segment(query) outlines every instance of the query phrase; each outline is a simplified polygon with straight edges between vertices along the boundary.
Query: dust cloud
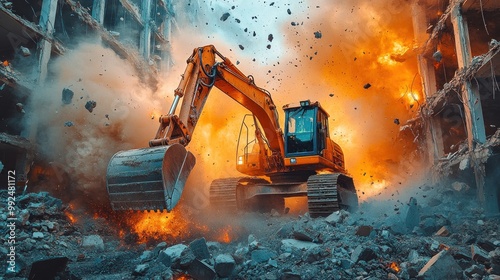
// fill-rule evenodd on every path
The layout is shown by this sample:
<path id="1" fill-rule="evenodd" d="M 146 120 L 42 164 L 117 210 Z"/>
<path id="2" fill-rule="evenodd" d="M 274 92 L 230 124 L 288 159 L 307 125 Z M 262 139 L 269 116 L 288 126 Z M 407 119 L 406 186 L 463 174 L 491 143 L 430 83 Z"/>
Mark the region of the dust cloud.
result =
<path id="1" fill-rule="evenodd" d="M 71 181 L 68 196 L 97 204 L 108 203 L 105 188 L 105 176 L 108 163 L 112 155 L 118 151 L 147 146 L 148 140 L 153 138 L 157 128 L 158 113 L 164 110 L 165 97 L 157 96 L 141 83 L 134 69 L 125 61 L 120 58 L 110 49 L 101 46 L 100 42 L 81 42 L 77 48 L 56 59 L 51 67 L 52 74 L 45 86 L 39 89 L 38 99 L 32 101 L 34 116 L 39 124 L 37 140 L 40 148 L 41 156 L 51 163 L 52 172 L 59 176 L 66 173 Z M 73 92 L 72 98 L 66 97 L 66 105 L 63 101 L 63 88 Z M 95 108 L 90 111 L 91 105 L 95 101 Z"/>

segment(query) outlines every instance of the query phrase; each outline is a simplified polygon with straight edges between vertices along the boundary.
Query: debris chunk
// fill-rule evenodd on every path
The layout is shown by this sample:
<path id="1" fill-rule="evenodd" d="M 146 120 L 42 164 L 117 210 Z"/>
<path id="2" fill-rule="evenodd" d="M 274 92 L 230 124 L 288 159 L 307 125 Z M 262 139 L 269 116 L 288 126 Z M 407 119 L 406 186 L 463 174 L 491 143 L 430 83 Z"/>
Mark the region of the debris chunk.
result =
<path id="1" fill-rule="evenodd" d="M 103 250 L 104 248 L 104 243 L 102 238 L 98 235 L 88 235 L 90 236 L 85 236 L 83 237 L 82 246 L 85 247 L 93 247 L 97 249 Z"/>
<path id="2" fill-rule="evenodd" d="M 377 253 L 376 255 L 375 251 L 370 248 L 367 248 L 360 245 L 358 245 L 351 255 L 351 261 L 355 263 L 359 262 L 360 261 L 367 261 L 367 262 L 373 259 L 377 258 Z"/>
<path id="3" fill-rule="evenodd" d="M 42 239 L 44 238 L 44 234 L 41 232 L 33 232 L 32 237 L 34 239 Z"/>
<path id="4" fill-rule="evenodd" d="M 236 265 L 234 258 L 231 255 L 227 254 L 220 254 L 222 255 L 218 255 L 215 259 L 215 265 L 214 267 L 216 272 L 218 276 L 223 278 L 228 277 L 231 275 Z"/>
<path id="5" fill-rule="evenodd" d="M 400 124 L 400 120 L 397 118 L 395 118 L 394 121 L 395 124 L 398 125 Z"/>
<path id="6" fill-rule="evenodd" d="M 445 226 L 443 226 L 434 234 L 438 236 L 442 236 L 444 237 L 449 236 L 450 233 L 447 227 Z"/>
<path id="7" fill-rule="evenodd" d="M 62 100 L 63 104 L 70 104 L 72 101 L 73 95 L 74 97 L 74 92 L 71 90 L 67 88 L 64 88 L 62 91 Z"/>
<path id="8" fill-rule="evenodd" d="M 188 274 L 194 278 L 195 279 L 201 279 L 208 280 L 215 279 L 216 277 L 216 273 L 214 269 L 209 264 L 204 261 L 202 261 L 195 259 L 191 264 L 188 269 Z"/>
<path id="9" fill-rule="evenodd" d="M 318 39 L 322 38 L 322 34 L 321 31 L 316 31 L 315 33 L 314 31 L 315 38 Z"/>
<path id="10" fill-rule="evenodd" d="M 290 16 L 291 14 L 291 10 L 289 9 L 287 9 L 287 12 Z"/>
<path id="11" fill-rule="evenodd" d="M 85 106 L 85 107 L 89 112 L 93 112 L 93 110 L 96 106 L 96 102 L 92 100 L 89 101 L 88 100 Z"/>
<path id="12" fill-rule="evenodd" d="M 24 106 L 22 103 L 17 103 L 16 105 L 16 109 L 19 110 L 17 111 L 23 114 L 25 113 Z"/>
<path id="13" fill-rule="evenodd" d="M 206 241 L 204 237 L 192 241 L 189 245 L 189 247 L 197 259 L 201 260 L 210 258 L 210 255 Z"/>
<path id="14" fill-rule="evenodd" d="M 266 262 L 270 259 L 272 258 L 276 258 L 277 256 L 275 252 L 265 249 L 259 249 L 252 251 L 251 258 L 255 263 L 259 263 Z"/>
<path id="15" fill-rule="evenodd" d="M 471 244 L 471 249 L 472 259 L 477 262 L 483 264 L 489 262 L 489 255 L 486 251 L 482 249 L 478 246 L 473 244 L 472 246 Z"/>
<path id="16" fill-rule="evenodd" d="M 360 236 L 365 236 L 365 237 L 369 236 L 373 228 L 374 227 L 364 225 L 360 225 L 362 226 L 359 226 L 355 234 L 355 235 Z"/>
<path id="17" fill-rule="evenodd" d="M 132 273 L 132 275 L 137 276 L 141 276 L 145 275 L 147 270 L 148 270 L 149 266 L 149 264 L 140 264 L 138 265 L 137 265 Z"/>
<path id="18" fill-rule="evenodd" d="M 20 47 L 21 52 L 24 57 L 27 57 L 31 55 L 31 53 L 29 49 L 23 46 Z"/>
<path id="19" fill-rule="evenodd" d="M 273 34 L 269 34 L 268 37 L 268 41 L 271 42 L 273 41 Z"/>
<path id="20" fill-rule="evenodd" d="M 71 121 L 68 121 L 64 123 L 64 126 L 67 127 L 71 127 L 75 124 Z"/>
<path id="21" fill-rule="evenodd" d="M 371 87 L 371 84 L 370 83 L 366 83 L 363 87 L 365 89 L 367 89 Z"/>
<path id="22" fill-rule="evenodd" d="M 442 250 L 431 258 L 422 269 L 418 273 L 417 279 L 462 279 L 462 269 L 457 263 L 451 255 L 448 250 Z"/>
<path id="23" fill-rule="evenodd" d="M 220 20 L 222 21 L 226 21 L 230 15 L 230 13 L 225 13 L 221 16 Z"/>

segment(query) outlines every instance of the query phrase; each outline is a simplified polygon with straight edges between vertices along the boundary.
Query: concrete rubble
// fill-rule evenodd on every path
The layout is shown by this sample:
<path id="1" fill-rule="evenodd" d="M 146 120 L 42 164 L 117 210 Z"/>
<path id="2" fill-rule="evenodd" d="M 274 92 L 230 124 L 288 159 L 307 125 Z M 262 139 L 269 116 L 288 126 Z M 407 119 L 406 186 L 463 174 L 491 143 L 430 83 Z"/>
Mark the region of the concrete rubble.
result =
<path id="1" fill-rule="evenodd" d="M 103 219 L 94 219 L 85 215 L 75 216 L 63 202 L 45 192 L 18 195 L 17 251 L 16 271 L 9 274 L 14 279 L 23 279 L 38 268 L 40 260 L 52 264 L 51 273 L 62 279 L 98 279 L 93 277 L 98 275 L 107 279 L 176 279 L 182 276 L 186 279 L 497 279 L 500 272 L 500 228 L 499 217 L 484 215 L 473 201 L 465 201 L 461 212 L 456 210 L 456 201 L 462 194 L 456 191 L 452 195 L 444 188 L 427 188 L 423 187 L 403 205 L 397 215 L 390 207 L 391 217 L 376 214 L 371 207 L 381 207 L 374 201 L 361 204 L 359 211 L 352 213 L 342 210 L 324 218 L 311 219 L 307 214 L 299 216 L 287 215 L 276 217 L 268 213 L 251 213 L 262 222 L 264 231 L 249 228 L 229 243 L 216 242 L 203 236 L 179 243 L 173 243 L 168 239 L 155 244 L 125 243 L 118 233 L 120 229 L 110 225 Z M 6 246 L 1 247 L 2 269 L 6 271 Z M 3 229 L 7 217 L 6 206 L 2 205 L 0 215 Z M 442 203 L 430 207 L 424 196 L 439 199 Z M 398 221 L 408 231 L 404 232 L 396 230 Z M 7 193 L 3 190 L 1 203 L 5 205 Z M 8 235 L 3 234 L 1 242 L 7 245 Z"/>

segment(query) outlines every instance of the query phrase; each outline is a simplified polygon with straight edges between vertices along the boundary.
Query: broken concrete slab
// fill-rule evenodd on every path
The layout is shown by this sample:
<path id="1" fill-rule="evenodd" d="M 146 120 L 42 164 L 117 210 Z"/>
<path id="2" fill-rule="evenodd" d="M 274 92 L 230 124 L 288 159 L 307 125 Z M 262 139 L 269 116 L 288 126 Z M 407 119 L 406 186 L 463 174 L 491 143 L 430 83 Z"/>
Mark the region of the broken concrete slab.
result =
<path id="1" fill-rule="evenodd" d="M 448 228 L 445 226 L 441 227 L 435 234 L 436 236 L 440 236 L 445 237 L 449 236 L 450 233 Z"/>
<path id="2" fill-rule="evenodd" d="M 180 259 L 182 254 L 184 250 L 188 248 L 189 247 L 183 244 L 178 244 L 169 247 L 159 252 L 158 261 L 162 262 L 167 267 L 180 266 Z"/>
<path id="3" fill-rule="evenodd" d="M 267 262 L 269 259 L 278 257 L 277 256 L 277 254 L 273 251 L 266 249 L 259 249 L 252 251 L 251 256 L 252 261 L 256 263 L 258 263 Z"/>
<path id="4" fill-rule="evenodd" d="M 492 263 L 500 265 L 500 247 L 498 247 L 494 250 L 489 252 L 489 257 Z"/>
<path id="5" fill-rule="evenodd" d="M 196 259 L 191 263 L 187 271 L 189 275 L 196 279 L 201 280 L 212 280 L 216 278 L 216 273 L 214 269 L 209 264 L 204 261 L 203 261 Z"/>
<path id="6" fill-rule="evenodd" d="M 362 225 L 357 228 L 355 235 L 359 236 L 363 236 L 365 237 L 369 236 L 373 229 L 373 227 L 371 226 Z"/>
<path id="7" fill-rule="evenodd" d="M 361 245 L 358 245 L 351 255 L 351 261 L 355 263 L 359 262 L 360 261 L 367 261 L 367 262 L 378 257 L 376 253 L 373 249 L 365 247 Z"/>
<path id="8" fill-rule="evenodd" d="M 418 272 L 417 279 L 427 280 L 428 279 L 460 279 L 462 276 L 462 270 L 452 256 L 448 250 L 442 250 L 431 258 L 423 268 Z"/>
<path id="9" fill-rule="evenodd" d="M 285 239 L 281 241 L 281 250 L 284 252 L 291 252 L 294 250 L 307 250 L 311 248 L 318 247 L 319 245 L 315 243 L 303 241 L 292 239 Z"/>
<path id="10" fill-rule="evenodd" d="M 335 225 L 344 221 L 349 215 L 349 213 L 348 212 L 344 210 L 339 210 L 341 211 L 336 211 L 331 214 L 324 219 L 325 221 L 326 222 L 330 224 Z"/>
<path id="11" fill-rule="evenodd" d="M 189 247 L 197 259 L 201 260 L 210 258 L 211 257 L 206 241 L 204 237 L 197 239 L 189 243 Z"/>
<path id="12" fill-rule="evenodd" d="M 196 258 L 191 249 L 187 247 L 187 248 L 184 249 L 181 254 L 178 263 L 180 268 L 188 268 L 189 266 Z M 173 268 L 177 268 L 177 262 L 174 262 L 172 265 Z"/>
<path id="13" fill-rule="evenodd" d="M 224 277 L 222 278 L 228 277 L 231 275 L 234 270 L 236 263 L 233 257 L 229 254 L 220 254 L 222 255 L 218 255 L 215 259 L 215 263 L 214 267 L 216 272 L 219 277 Z"/>
<path id="14" fill-rule="evenodd" d="M 477 262 L 480 263 L 484 264 L 488 262 L 489 262 L 489 253 L 482 249 L 478 246 L 474 244 L 472 246 L 471 244 L 471 249 L 472 259 Z"/>
<path id="15" fill-rule="evenodd" d="M 98 235 L 90 235 L 88 236 L 84 236 L 82 242 L 82 246 L 85 247 L 92 247 L 100 250 L 104 250 L 104 243 L 102 238 Z"/>
<path id="16" fill-rule="evenodd" d="M 307 233 L 303 231 L 293 231 L 292 234 L 292 236 L 296 239 L 302 241 L 311 242 L 315 239 L 312 237 Z"/>
<path id="17" fill-rule="evenodd" d="M 134 269 L 132 273 L 133 276 L 144 276 L 149 268 L 149 264 L 138 264 Z"/>

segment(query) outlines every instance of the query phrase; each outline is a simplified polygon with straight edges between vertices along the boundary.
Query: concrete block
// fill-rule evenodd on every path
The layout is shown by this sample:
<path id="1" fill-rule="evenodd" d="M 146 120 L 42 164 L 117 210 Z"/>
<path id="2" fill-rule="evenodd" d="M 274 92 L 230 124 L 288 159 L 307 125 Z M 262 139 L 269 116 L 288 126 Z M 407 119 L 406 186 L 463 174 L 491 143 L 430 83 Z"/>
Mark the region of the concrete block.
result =
<path id="1" fill-rule="evenodd" d="M 364 225 L 362 225 L 358 227 L 356 232 L 355 235 L 361 236 L 365 236 L 365 237 L 369 236 L 373 229 L 373 227 Z"/>
<path id="2" fill-rule="evenodd" d="M 310 242 L 303 241 L 292 239 L 285 239 L 281 241 L 282 245 L 281 246 L 281 250 L 285 252 L 291 252 L 295 249 L 296 250 L 307 250 L 311 248 L 317 247 L 320 245 Z"/>
<path id="3" fill-rule="evenodd" d="M 231 275 L 236 265 L 236 263 L 234 259 L 231 255 L 227 254 L 220 254 L 222 255 L 218 255 L 215 259 L 215 265 L 214 267 L 216 272 L 218 276 L 223 278 L 228 277 Z"/>
<path id="4" fill-rule="evenodd" d="M 445 237 L 449 236 L 450 233 L 447 227 L 446 226 L 442 226 L 435 234 L 436 236 L 440 236 Z"/>
<path id="5" fill-rule="evenodd" d="M 252 261 L 256 262 L 257 263 L 267 262 L 269 259 L 278 257 L 276 256 L 278 255 L 274 252 L 270 250 L 264 249 L 259 249 L 252 251 L 251 256 Z"/>
<path id="6" fill-rule="evenodd" d="M 197 259 L 201 260 L 210 258 L 211 257 L 205 238 L 200 238 L 193 241 L 189 244 L 189 247 Z"/>
<path id="7" fill-rule="evenodd" d="M 370 248 L 366 248 L 360 245 L 358 245 L 351 255 L 351 261 L 355 263 L 356 263 L 362 260 L 363 261 L 367 261 L 367 262 L 373 259 L 377 258 L 377 253 L 376 255 L 375 251 Z"/>
<path id="8" fill-rule="evenodd" d="M 90 235 L 88 236 L 84 236 L 82 242 L 82 246 L 85 247 L 93 247 L 97 249 L 104 250 L 104 243 L 102 238 L 98 235 Z"/>
<path id="9" fill-rule="evenodd" d="M 189 275 L 198 280 L 212 280 L 216 278 L 216 273 L 214 269 L 209 264 L 204 261 L 199 260 L 195 259 L 190 265 L 187 271 Z"/>
<path id="10" fill-rule="evenodd" d="M 474 244 L 472 246 L 471 244 L 471 249 L 472 259 L 477 262 L 483 264 L 489 262 L 489 255 L 486 251 L 482 249 L 478 246 Z"/>
<path id="11" fill-rule="evenodd" d="M 455 260 L 451 255 L 448 250 L 442 250 L 431 258 L 426 264 L 419 272 L 416 279 L 422 280 L 455 279 L 462 279 L 462 270 Z"/>

